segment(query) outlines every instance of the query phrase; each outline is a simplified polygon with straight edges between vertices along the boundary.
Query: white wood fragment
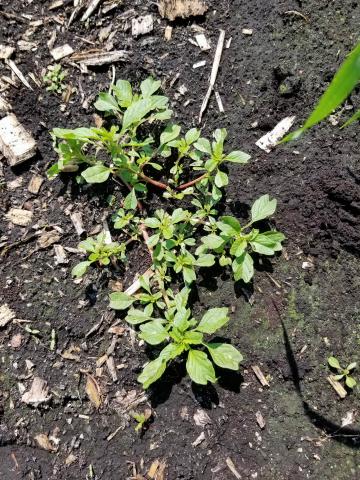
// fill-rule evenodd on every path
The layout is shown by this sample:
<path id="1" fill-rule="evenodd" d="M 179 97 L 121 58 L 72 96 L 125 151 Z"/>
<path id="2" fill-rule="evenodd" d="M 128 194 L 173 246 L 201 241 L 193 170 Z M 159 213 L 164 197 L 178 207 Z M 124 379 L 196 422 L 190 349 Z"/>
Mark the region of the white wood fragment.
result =
<path id="1" fill-rule="evenodd" d="M 8 112 L 12 110 L 12 108 L 9 102 L 6 101 L 0 94 L 0 112 Z"/>
<path id="2" fill-rule="evenodd" d="M 193 416 L 194 421 L 197 426 L 205 427 L 207 425 L 211 424 L 212 422 L 211 418 L 209 416 L 204 409 L 197 409 L 194 415 Z"/>
<path id="3" fill-rule="evenodd" d="M 16 317 L 16 316 L 15 312 L 11 309 L 9 308 L 8 304 L 4 304 L 0 306 L 0 328 L 4 327 Z"/>
<path id="4" fill-rule="evenodd" d="M 37 406 L 42 403 L 48 402 L 51 398 L 51 395 L 49 395 L 49 389 L 47 385 L 47 382 L 39 377 L 34 377 L 30 390 L 26 392 L 22 395 L 21 401 L 25 403 L 30 405 Z"/>
<path id="5" fill-rule="evenodd" d="M 11 57 L 15 50 L 15 48 L 8 45 L 0 44 L 0 59 L 7 59 Z"/>
<path id="6" fill-rule="evenodd" d="M 248 28 L 244 28 L 243 30 L 242 28 L 242 33 L 245 35 L 251 35 L 253 34 L 253 30 Z"/>
<path id="7" fill-rule="evenodd" d="M 44 179 L 42 176 L 38 175 L 34 174 L 36 175 L 33 175 L 29 183 L 28 187 L 28 191 L 33 194 L 38 194 L 39 191 L 41 186 L 44 181 Z"/>
<path id="8" fill-rule="evenodd" d="M 239 480 L 243 479 L 235 467 L 234 463 L 233 462 L 230 457 L 227 457 L 226 459 L 226 463 L 229 469 L 235 477 Z"/>
<path id="9" fill-rule="evenodd" d="M 9 59 L 6 59 L 5 62 L 19 79 L 25 86 L 31 90 L 33 90 L 32 88 L 22 73 L 13 61 Z"/>
<path id="10" fill-rule="evenodd" d="M 193 67 L 191 68 L 196 69 L 202 67 L 206 65 L 206 60 L 202 60 L 204 61 L 195 62 L 197 63 L 193 64 Z"/>
<path id="11" fill-rule="evenodd" d="M 261 370 L 259 366 L 255 365 L 251 367 L 255 375 L 261 384 L 262 386 L 266 386 L 269 387 L 269 384 Z"/>
<path id="12" fill-rule="evenodd" d="M 187 18 L 193 16 L 199 16 L 204 14 L 208 10 L 208 6 L 204 0 L 160 0 L 156 3 L 158 3 L 159 12 L 162 17 L 172 21 L 179 17 L 183 18 Z"/>
<path id="13" fill-rule="evenodd" d="M 172 35 L 173 27 L 168 25 L 169 26 L 166 26 L 164 34 L 164 38 L 168 41 L 170 41 L 172 37 Z"/>
<path id="14" fill-rule="evenodd" d="M 108 52 L 98 52 L 94 53 L 84 52 L 72 55 L 71 60 L 79 63 L 85 66 L 98 66 L 115 62 L 120 61 L 125 61 L 128 57 L 128 52 L 124 50 L 115 50 Z"/>
<path id="15" fill-rule="evenodd" d="M 136 279 L 127 289 L 125 292 L 128 295 L 133 295 L 141 288 L 139 280 L 140 279 Z M 152 269 L 148 269 L 142 276 L 149 278 L 152 277 L 154 273 Z"/>
<path id="16" fill-rule="evenodd" d="M 327 377 L 327 379 L 330 384 L 334 389 L 341 399 L 343 399 L 347 396 L 347 392 L 341 384 L 341 383 L 334 378 L 335 377 L 331 375 Z"/>
<path id="17" fill-rule="evenodd" d="M 257 411 L 256 414 L 256 420 L 260 428 L 260 429 L 264 429 L 266 425 L 265 421 L 260 411 Z"/>
<path id="18" fill-rule="evenodd" d="M 0 120 L 0 150 L 8 160 L 11 167 L 12 166 L 22 163 L 32 157 L 36 152 L 36 142 L 32 136 L 19 122 L 17 118 L 14 114 L 10 114 Z"/>
<path id="19" fill-rule="evenodd" d="M 200 110 L 198 122 L 201 123 L 202 117 L 206 109 L 213 89 L 216 81 L 219 66 L 223 49 L 225 37 L 225 30 L 220 30 L 217 46 L 215 53 L 212 69 L 210 79 L 208 90 L 203 100 Z"/>
<path id="20" fill-rule="evenodd" d="M 205 35 L 201 33 L 202 34 L 199 34 L 195 35 L 195 38 L 198 45 L 202 51 L 206 51 L 211 49 L 210 43 L 208 41 Z"/>
<path id="21" fill-rule="evenodd" d="M 19 40 L 17 43 L 18 47 L 20 51 L 35 51 L 37 48 L 37 44 L 34 42 L 30 42 L 22 40 Z"/>
<path id="22" fill-rule="evenodd" d="M 274 129 L 269 132 L 260 138 L 256 143 L 257 146 L 266 152 L 269 153 L 285 135 L 289 131 L 293 124 L 295 120 L 296 116 L 289 116 L 280 121 L 274 128 Z"/>
<path id="23" fill-rule="evenodd" d="M 198 45 L 196 41 L 197 40 L 195 40 L 192 38 L 188 38 L 189 43 L 190 43 L 195 46 L 198 47 Z"/>
<path id="24" fill-rule="evenodd" d="M 112 378 L 113 382 L 115 382 L 118 380 L 117 373 L 113 356 L 109 356 L 106 360 L 106 364 L 109 372 Z"/>
<path id="25" fill-rule="evenodd" d="M 81 212 L 75 212 L 71 214 L 70 213 L 70 218 L 75 228 L 76 232 L 79 235 L 77 236 L 81 236 L 84 231 L 85 233 L 85 230 L 83 226 L 82 217 L 82 216 Z"/>
<path id="26" fill-rule="evenodd" d="M 228 49 L 230 48 L 232 41 L 232 37 L 231 37 L 227 40 L 225 48 Z"/>
<path id="27" fill-rule="evenodd" d="M 74 50 L 73 49 L 70 45 L 66 44 L 55 48 L 50 51 L 51 56 L 53 57 L 55 61 L 57 61 L 72 54 L 73 54 Z"/>
<path id="28" fill-rule="evenodd" d="M 64 0 L 56 0 L 52 2 L 48 8 L 49 10 L 53 10 L 58 8 L 62 6 L 63 4 L 64 6 Z"/>
<path id="29" fill-rule="evenodd" d="M 206 433 L 202 432 L 201 433 L 192 444 L 193 447 L 197 447 L 199 445 L 204 441 L 206 437 L 205 438 L 205 434 Z"/>
<path id="30" fill-rule="evenodd" d="M 102 0 L 91 0 L 85 12 L 81 18 L 82 23 L 83 22 L 87 20 L 93 13 L 99 5 L 100 4 Z"/>
<path id="31" fill-rule="evenodd" d="M 67 256 L 65 251 L 62 245 L 58 244 L 55 244 L 54 247 L 55 259 L 55 263 L 56 265 L 60 265 L 67 264 L 68 262 Z"/>
<path id="32" fill-rule="evenodd" d="M 132 35 L 136 37 L 142 35 L 149 33 L 153 30 L 153 19 L 152 15 L 146 15 L 136 18 L 132 19 Z"/>
<path id="33" fill-rule="evenodd" d="M 9 221 L 15 225 L 21 226 L 25 227 L 31 223 L 33 217 L 33 213 L 31 211 L 23 209 L 17 208 L 11 208 L 7 213 L 5 216 Z"/>
<path id="34" fill-rule="evenodd" d="M 224 113 L 225 110 L 224 109 L 221 97 L 219 93 L 220 92 L 215 91 L 215 97 L 218 105 L 219 111 L 220 113 Z"/>

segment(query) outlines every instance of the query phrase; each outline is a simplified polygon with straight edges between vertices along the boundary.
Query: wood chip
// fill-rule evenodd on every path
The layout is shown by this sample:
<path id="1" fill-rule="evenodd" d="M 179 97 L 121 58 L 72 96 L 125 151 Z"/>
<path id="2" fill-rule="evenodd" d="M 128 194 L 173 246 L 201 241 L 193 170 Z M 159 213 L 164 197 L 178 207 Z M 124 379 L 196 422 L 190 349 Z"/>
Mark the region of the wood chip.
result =
<path id="1" fill-rule="evenodd" d="M 253 30 L 252 29 L 244 28 L 243 30 L 242 28 L 242 33 L 245 35 L 251 35 L 253 34 Z"/>
<path id="2" fill-rule="evenodd" d="M 68 263 L 68 259 L 65 250 L 62 245 L 58 244 L 56 244 L 55 246 L 54 244 L 55 261 L 56 265 L 63 265 Z"/>
<path id="3" fill-rule="evenodd" d="M 47 385 L 47 382 L 39 377 L 34 377 L 30 390 L 26 392 L 22 396 L 21 401 L 27 404 L 35 406 L 35 407 L 42 403 L 46 403 L 51 399 L 51 395 L 49 393 L 49 389 Z"/>
<path id="4" fill-rule="evenodd" d="M 232 472 L 235 477 L 239 480 L 242 478 L 238 471 L 237 471 L 233 462 L 230 457 L 227 457 L 226 460 L 226 464 L 231 472 Z"/>
<path id="5" fill-rule="evenodd" d="M 33 175 L 29 183 L 28 187 L 28 191 L 33 194 L 38 194 L 42 184 L 43 184 L 44 180 L 44 179 L 42 176 L 38 175 Z"/>
<path id="6" fill-rule="evenodd" d="M 127 51 L 123 50 L 117 50 L 109 52 L 97 51 L 92 51 L 82 52 L 75 54 L 71 56 L 71 60 L 86 66 L 100 66 L 105 64 L 114 63 L 120 61 L 126 61 L 129 55 Z"/>
<path id="7" fill-rule="evenodd" d="M 39 434 L 34 437 L 34 438 L 37 443 L 39 446 L 41 448 L 45 450 L 50 452 L 54 452 L 56 451 L 56 447 L 50 442 L 49 437 L 45 434 Z"/>
<path id="8" fill-rule="evenodd" d="M 122 336 L 126 330 L 124 327 L 118 326 L 113 326 L 108 329 L 108 333 L 114 334 L 115 335 Z"/>
<path id="9" fill-rule="evenodd" d="M 202 67 L 206 65 L 206 61 L 204 60 L 197 62 L 195 64 L 194 63 L 192 68 L 195 69 Z"/>
<path id="10" fill-rule="evenodd" d="M 166 41 L 170 41 L 172 37 L 172 35 L 173 27 L 172 27 L 168 25 L 169 26 L 166 26 L 164 34 L 164 37 Z"/>
<path id="11" fill-rule="evenodd" d="M 69 454 L 65 460 L 65 464 L 68 466 L 74 463 L 77 459 L 77 457 L 75 455 L 71 454 Z"/>
<path id="12" fill-rule="evenodd" d="M 0 120 L 0 150 L 7 159 L 8 159 L 10 166 L 15 166 L 29 159 L 35 155 L 36 151 L 36 142 L 32 136 L 19 122 L 17 118 L 14 114 L 10 114 Z"/>
<path id="13" fill-rule="evenodd" d="M 4 304 L 0 306 L 0 328 L 4 327 L 16 317 L 16 316 L 15 312 L 11 309 L 9 308 L 8 304 Z"/>
<path id="14" fill-rule="evenodd" d="M 4 112 L 6 113 L 11 111 L 12 109 L 12 108 L 9 102 L 3 98 L 0 94 L 0 112 Z"/>
<path id="15" fill-rule="evenodd" d="M 118 380 L 117 373 L 113 356 L 109 356 L 106 360 L 106 364 L 109 372 L 112 378 L 113 382 L 115 382 Z"/>
<path id="16" fill-rule="evenodd" d="M 208 414 L 202 409 L 197 409 L 193 417 L 195 424 L 198 426 L 204 427 L 205 426 L 212 423 L 212 421 Z"/>
<path id="17" fill-rule="evenodd" d="M 16 225 L 24 227 L 30 224 L 32 220 L 33 216 L 32 212 L 28 210 L 17 208 L 11 208 L 5 216 L 10 222 Z"/>
<path id="18" fill-rule="evenodd" d="M 214 94 L 215 92 L 215 97 L 217 102 L 218 108 L 220 113 L 224 113 L 225 110 L 224 109 L 221 97 L 219 93 L 220 92 L 215 91 Z"/>
<path id="19" fill-rule="evenodd" d="M 102 1 L 103 0 L 91 0 L 85 12 L 81 18 L 82 23 L 83 22 L 87 20 L 93 13 Z"/>
<path id="20" fill-rule="evenodd" d="M 205 35 L 201 33 L 202 34 L 199 34 L 195 35 L 195 38 L 198 45 L 202 51 L 206 51 L 211 49 L 211 47 Z"/>
<path id="21" fill-rule="evenodd" d="M 64 0 L 56 0 L 52 2 L 48 8 L 49 10 L 53 10 L 58 8 L 64 5 Z"/>
<path id="22" fill-rule="evenodd" d="M 15 52 L 15 48 L 8 45 L 0 44 L 0 59 L 6 59 L 10 58 L 13 53 Z"/>
<path id="23" fill-rule="evenodd" d="M 343 386 L 342 386 L 340 382 L 339 382 L 334 378 L 335 377 L 331 375 L 327 377 L 327 379 L 330 384 L 334 389 L 341 399 L 344 399 L 347 395 L 347 393 Z"/>
<path id="24" fill-rule="evenodd" d="M 85 232 L 84 226 L 83 228 L 82 216 L 81 212 L 73 212 L 70 216 L 70 218 L 75 228 L 77 235 L 80 236 Z"/>
<path id="25" fill-rule="evenodd" d="M 66 44 L 55 48 L 50 51 L 51 56 L 53 57 L 55 61 L 57 61 L 68 56 L 73 54 L 74 50 L 73 49 L 70 45 Z"/>
<path id="26" fill-rule="evenodd" d="M 60 240 L 60 236 L 58 232 L 55 230 L 50 230 L 52 231 L 45 232 L 41 234 L 37 241 L 38 247 L 42 249 L 43 249 L 47 248 Z"/>
<path id="27" fill-rule="evenodd" d="M 155 477 L 157 471 L 160 465 L 160 462 L 157 458 L 152 464 L 147 474 L 151 480 L 153 480 Z"/>
<path id="28" fill-rule="evenodd" d="M 130 287 L 129 286 L 125 292 L 128 295 L 133 295 L 141 288 L 140 283 L 138 279 L 136 279 Z M 149 269 L 142 275 L 148 278 L 150 278 L 152 277 L 154 273 L 152 269 Z"/>
<path id="29" fill-rule="evenodd" d="M 206 437 L 205 438 L 205 434 L 206 433 L 202 432 L 201 433 L 192 444 L 193 447 L 197 447 L 199 445 L 204 441 Z"/>
<path id="30" fill-rule="evenodd" d="M 10 68 L 13 72 L 19 79 L 28 89 L 33 90 L 29 83 L 26 79 L 25 77 L 13 61 L 9 59 L 6 59 L 5 62 Z"/>
<path id="31" fill-rule="evenodd" d="M 85 388 L 86 393 L 88 397 L 91 402 L 98 410 L 101 405 L 101 393 L 99 385 L 96 380 L 92 376 L 88 374 L 87 376 L 87 380 Z"/>
<path id="32" fill-rule="evenodd" d="M 296 116 L 289 116 L 280 121 L 274 128 L 274 129 L 269 132 L 260 138 L 256 143 L 257 146 L 269 154 L 271 151 L 285 135 L 289 131 L 293 124 L 295 120 Z"/>
<path id="33" fill-rule="evenodd" d="M 187 18 L 193 16 L 201 16 L 208 10 L 208 6 L 206 4 L 203 0 L 160 0 L 158 3 L 159 12 L 162 17 L 172 21 L 179 17 L 182 18 Z"/>
<path id="34" fill-rule="evenodd" d="M 146 15 L 136 18 L 132 19 L 132 36 L 136 37 L 142 35 L 144 35 L 151 32 L 154 28 L 153 23 L 153 19 L 152 15 Z"/>
<path id="35" fill-rule="evenodd" d="M 255 375 L 261 384 L 262 386 L 266 386 L 269 387 L 269 384 L 261 370 L 259 366 L 255 365 L 251 367 Z"/>
<path id="36" fill-rule="evenodd" d="M 265 421 L 260 411 L 257 411 L 256 414 L 256 420 L 258 424 L 261 429 L 264 429 L 266 425 Z"/>

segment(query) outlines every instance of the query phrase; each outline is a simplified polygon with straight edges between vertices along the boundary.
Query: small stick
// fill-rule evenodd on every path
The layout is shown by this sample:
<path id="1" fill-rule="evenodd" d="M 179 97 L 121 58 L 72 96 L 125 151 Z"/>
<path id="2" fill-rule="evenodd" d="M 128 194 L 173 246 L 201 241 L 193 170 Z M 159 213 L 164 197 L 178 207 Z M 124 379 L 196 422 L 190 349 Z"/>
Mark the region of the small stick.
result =
<path id="1" fill-rule="evenodd" d="M 259 366 L 255 365 L 251 367 L 255 375 L 261 384 L 262 386 L 266 386 L 268 387 L 270 386 L 264 375 L 261 370 Z"/>
<path id="2" fill-rule="evenodd" d="M 5 59 L 5 62 L 19 79 L 28 89 L 33 90 L 33 89 L 22 73 L 13 61 L 9 59 Z"/>
<path id="3" fill-rule="evenodd" d="M 226 463 L 229 469 L 233 474 L 236 478 L 240 480 L 242 478 L 238 471 L 237 471 L 233 462 L 230 457 L 227 457 L 226 459 Z"/>
<path id="4" fill-rule="evenodd" d="M 344 399 L 347 395 L 347 393 L 343 386 L 342 386 L 340 382 L 339 382 L 334 378 L 335 377 L 331 375 L 326 378 L 337 393 L 341 399 Z"/>
<path id="5" fill-rule="evenodd" d="M 225 36 L 225 31 L 220 29 L 220 33 L 217 45 L 213 63 L 208 90 L 204 98 L 203 102 L 201 106 L 198 122 L 200 125 L 202 118 L 203 114 L 206 109 L 213 89 L 216 81 L 218 71 L 222 53 L 224 44 Z"/>
<path id="6" fill-rule="evenodd" d="M 92 14 L 99 5 L 102 0 L 91 0 L 85 12 L 81 18 L 82 23 L 83 22 L 87 20 Z"/>
<path id="7" fill-rule="evenodd" d="M 215 91 L 215 97 L 218 105 L 219 111 L 220 113 L 224 113 L 225 110 L 224 109 L 221 97 L 218 91 Z"/>

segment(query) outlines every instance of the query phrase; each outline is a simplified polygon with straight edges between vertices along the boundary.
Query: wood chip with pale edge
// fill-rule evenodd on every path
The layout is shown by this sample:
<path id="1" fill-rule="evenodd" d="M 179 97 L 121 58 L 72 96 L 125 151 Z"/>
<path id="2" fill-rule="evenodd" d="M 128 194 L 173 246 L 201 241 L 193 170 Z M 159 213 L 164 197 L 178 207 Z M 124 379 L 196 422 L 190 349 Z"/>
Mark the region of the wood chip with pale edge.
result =
<path id="1" fill-rule="evenodd" d="M 11 167 L 21 163 L 29 159 L 35 155 L 36 151 L 36 142 L 32 136 L 19 122 L 17 118 L 14 114 L 10 114 L 0 120 L 0 150 L 8 160 Z"/>
<path id="2" fill-rule="evenodd" d="M 206 4 L 203 0 L 160 0 L 158 3 L 159 12 L 162 17 L 172 21 L 179 17 L 182 18 L 187 18 L 193 16 L 201 16 L 208 10 L 208 6 Z"/>
<path id="3" fill-rule="evenodd" d="M 259 366 L 255 365 L 251 367 L 255 375 L 261 384 L 262 386 L 266 386 L 269 387 L 269 384 L 267 380 L 261 370 Z"/>
<path id="4" fill-rule="evenodd" d="M 33 194 L 35 195 L 38 194 L 42 184 L 44 182 L 44 178 L 42 176 L 38 175 L 33 175 L 29 183 L 28 187 L 28 191 Z"/>
<path id="5" fill-rule="evenodd" d="M 60 240 L 60 236 L 58 232 L 55 230 L 50 230 L 52 231 L 45 232 L 41 234 L 37 241 L 38 246 L 43 249 L 48 247 L 56 243 Z"/>
<path id="6" fill-rule="evenodd" d="M 341 383 L 337 381 L 334 377 L 334 376 L 331 375 L 327 377 L 327 379 L 330 384 L 334 389 L 341 399 L 343 399 L 347 396 L 347 392 L 341 384 Z"/>
<path id="7" fill-rule="evenodd" d="M 269 154 L 271 151 L 285 135 L 289 131 L 293 124 L 295 120 L 296 116 L 290 116 L 283 119 L 269 132 L 260 138 L 256 143 L 257 146 Z"/>
<path id="8" fill-rule="evenodd" d="M 99 66 L 120 61 L 127 61 L 129 53 L 124 50 L 117 50 L 115 51 L 106 52 L 98 51 L 92 51 L 82 52 L 75 54 L 71 56 L 71 60 L 82 64 L 86 66 Z"/>
<path id="9" fill-rule="evenodd" d="M 33 216 L 32 212 L 28 210 L 16 208 L 11 208 L 7 213 L 5 216 L 9 221 L 15 225 L 21 226 L 24 227 L 30 224 L 32 220 Z"/>
<path id="10" fill-rule="evenodd" d="M 73 54 L 74 50 L 73 49 L 70 45 L 66 44 L 55 48 L 50 51 L 51 56 L 53 57 L 55 61 L 57 61 L 68 56 Z"/>
<path id="11" fill-rule="evenodd" d="M 4 327 L 16 317 L 16 315 L 14 311 L 10 309 L 8 305 L 6 304 L 4 304 L 0 306 L 0 328 L 3 327 Z"/>
<path id="12" fill-rule="evenodd" d="M 230 457 L 227 457 L 226 459 L 226 463 L 229 469 L 235 477 L 239 480 L 242 478 L 241 476 L 235 467 L 234 463 L 233 462 Z"/>
<path id="13" fill-rule="evenodd" d="M 87 395 L 92 404 L 94 405 L 96 409 L 99 409 L 101 405 L 102 401 L 101 400 L 101 393 L 99 385 L 97 381 L 92 376 L 88 374 L 85 389 Z"/>
<path id="14" fill-rule="evenodd" d="M 208 414 L 202 409 L 197 409 L 193 417 L 196 425 L 199 426 L 203 427 L 207 425 L 212 423 L 212 421 Z"/>
<path id="15" fill-rule="evenodd" d="M 264 429 L 266 425 L 265 421 L 260 411 L 257 411 L 256 414 L 256 420 L 260 428 L 260 429 Z"/>
<path id="16" fill-rule="evenodd" d="M 47 451 L 54 452 L 56 451 L 56 447 L 51 443 L 47 435 L 45 434 L 39 434 L 34 437 L 34 438 L 39 446 L 41 448 Z"/>
<path id="17" fill-rule="evenodd" d="M 135 37 L 149 33 L 153 30 L 154 26 L 153 25 L 153 19 L 152 15 L 146 15 L 137 18 L 133 18 L 132 21 L 132 35 Z"/>
<path id="18" fill-rule="evenodd" d="M 22 396 L 21 401 L 29 405 L 38 406 L 39 404 L 48 402 L 51 398 L 51 395 L 49 393 L 49 389 L 47 385 L 47 382 L 39 377 L 34 377 L 32 384 L 29 391 L 25 392 Z"/>
<path id="19" fill-rule="evenodd" d="M 0 45 L 0 59 L 7 59 L 15 52 L 15 48 L 7 45 L 1 44 Z"/>

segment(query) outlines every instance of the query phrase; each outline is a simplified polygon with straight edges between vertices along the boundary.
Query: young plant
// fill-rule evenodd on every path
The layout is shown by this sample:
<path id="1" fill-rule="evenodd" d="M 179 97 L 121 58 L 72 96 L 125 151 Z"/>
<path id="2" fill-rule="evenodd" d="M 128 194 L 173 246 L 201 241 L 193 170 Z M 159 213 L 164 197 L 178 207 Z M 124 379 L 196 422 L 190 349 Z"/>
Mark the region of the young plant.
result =
<path id="1" fill-rule="evenodd" d="M 264 195 L 255 201 L 251 209 L 251 219 L 246 225 L 242 226 L 236 218 L 231 216 L 224 216 L 215 222 L 216 230 L 212 233 L 201 238 L 203 244 L 197 249 L 197 253 L 205 252 L 209 250 L 213 250 L 220 256 L 219 260 L 220 266 L 231 265 L 235 281 L 242 280 L 247 284 L 252 278 L 254 273 L 253 260 L 248 250 L 263 255 L 272 255 L 282 249 L 281 242 L 286 238 L 283 234 L 274 230 L 262 232 L 252 227 L 253 224 L 265 219 L 274 214 L 276 207 L 276 199 L 270 200 L 269 195 Z"/>
<path id="2" fill-rule="evenodd" d="M 103 232 L 94 237 L 89 237 L 85 240 L 79 243 L 78 248 L 85 253 L 89 254 L 87 260 L 79 263 L 72 269 L 72 275 L 77 278 L 82 277 L 86 272 L 91 264 L 96 262 L 102 266 L 108 266 L 113 259 L 114 263 L 118 260 L 124 261 L 126 258 L 126 243 L 108 242 L 106 240 L 106 236 Z"/>
<path id="3" fill-rule="evenodd" d="M 47 68 L 47 72 L 43 78 L 44 83 L 47 85 L 46 90 L 55 93 L 60 94 L 68 87 L 63 82 L 67 75 L 68 75 L 66 71 L 61 68 L 63 67 L 59 64 L 54 65 L 49 65 Z"/>
<path id="4" fill-rule="evenodd" d="M 345 383 L 348 388 L 352 389 L 356 386 L 357 382 L 356 381 L 350 374 L 356 367 L 358 363 L 354 362 L 350 363 L 346 368 L 341 367 L 339 362 L 337 358 L 332 356 L 328 358 L 328 363 L 330 367 L 338 371 L 339 373 L 333 377 L 335 380 L 339 381 L 343 379 L 345 380 Z"/>
<path id="5" fill-rule="evenodd" d="M 152 409 L 148 408 L 142 413 L 132 412 L 130 413 L 131 415 L 137 423 L 135 430 L 137 432 L 141 432 L 144 430 L 151 419 L 152 415 Z"/>

